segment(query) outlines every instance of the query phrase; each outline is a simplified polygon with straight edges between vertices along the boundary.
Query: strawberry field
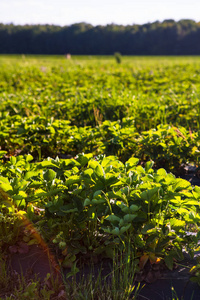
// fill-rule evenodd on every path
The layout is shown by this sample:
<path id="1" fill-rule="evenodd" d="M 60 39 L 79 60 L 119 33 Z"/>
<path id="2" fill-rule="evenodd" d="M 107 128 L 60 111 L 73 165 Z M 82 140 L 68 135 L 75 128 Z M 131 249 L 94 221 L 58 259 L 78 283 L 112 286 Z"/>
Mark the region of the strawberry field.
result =
<path id="1" fill-rule="evenodd" d="M 71 270 L 71 276 L 79 272 L 80 262 L 99 261 L 105 258 L 113 259 L 120 256 L 124 264 L 134 263 L 134 272 L 141 272 L 147 263 L 153 264 L 163 264 L 172 270 L 175 263 L 183 259 L 183 251 L 187 251 L 192 257 L 198 247 L 200 219 L 200 187 L 191 185 L 190 181 L 180 178 L 188 164 L 199 169 L 200 121 L 200 57 L 123 57 L 121 63 L 117 63 L 113 57 L 73 57 L 69 60 L 64 57 L 35 56 L 0 56 L 0 234 L 0 248 L 3 260 L 6 253 L 20 251 L 34 244 L 46 244 L 59 266 Z M 200 283 L 199 272 L 197 268 L 193 280 Z"/>

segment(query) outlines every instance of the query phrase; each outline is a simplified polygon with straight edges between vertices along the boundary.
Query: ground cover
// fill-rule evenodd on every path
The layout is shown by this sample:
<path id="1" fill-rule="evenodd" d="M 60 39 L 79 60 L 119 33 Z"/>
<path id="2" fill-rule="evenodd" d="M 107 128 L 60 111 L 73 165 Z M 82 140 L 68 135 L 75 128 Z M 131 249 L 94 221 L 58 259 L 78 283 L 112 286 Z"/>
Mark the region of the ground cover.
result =
<path id="1" fill-rule="evenodd" d="M 61 296 L 65 298 L 70 295 L 71 299 L 86 299 L 81 293 L 67 288 L 67 280 L 73 280 L 80 272 L 83 265 L 99 263 L 105 259 L 113 259 L 116 272 L 110 281 L 111 291 L 107 284 L 105 298 L 121 299 L 123 292 L 125 299 L 137 297 L 135 273 L 143 279 L 160 270 L 164 267 L 173 270 L 177 262 L 184 259 L 183 252 L 187 251 L 193 258 L 194 252 L 198 247 L 200 214 L 199 210 L 200 188 L 181 178 L 187 168 L 192 166 L 198 175 L 200 134 L 199 127 L 200 57 L 123 57 L 121 63 L 117 63 L 113 57 L 52 57 L 0 56 L 0 147 L 0 220 L 1 224 L 0 239 L 1 259 L 4 263 L 11 256 L 28 253 L 31 244 L 41 245 L 46 252 L 54 261 L 54 267 L 67 271 L 62 279 L 65 283 L 57 294 L 46 291 L 46 286 L 39 287 L 50 298 Z M 119 294 L 113 294 L 123 273 L 116 273 L 118 269 L 123 272 L 124 284 L 120 288 Z M 193 269 L 193 280 L 199 282 L 199 265 Z M 38 283 L 30 283 L 30 294 L 39 289 Z M 4 282 L 4 296 L 10 297 Z M 98 293 L 93 299 L 100 299 Z M 101 296 L 105 291 L 103 284 Z M 38 299 L 43 296 L 40 292 Z M 91 292 L 93 287 L 91 278 Z"/>

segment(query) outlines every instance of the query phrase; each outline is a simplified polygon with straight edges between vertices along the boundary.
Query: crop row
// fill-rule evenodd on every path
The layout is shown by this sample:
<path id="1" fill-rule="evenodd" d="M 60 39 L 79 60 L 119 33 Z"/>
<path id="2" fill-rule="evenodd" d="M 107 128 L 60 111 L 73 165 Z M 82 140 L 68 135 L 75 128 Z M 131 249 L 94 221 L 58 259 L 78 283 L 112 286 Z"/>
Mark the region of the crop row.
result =
<path id="1" fill-rule="evenodd" d="M 199 129 L 200 103 L 199 105 L 200 83 L 199 65 L 186 60 L 183 64 L 170 64 L 170 59 L 167 66 L 164 59 L 144 66 L 144 62 L 131 59 L 118 66 L 109 61 L 105 62 L 98 59 L 78 61 L 74 60 L 69 61 L 60 59 L 53 63 L 41 59 L 33 64 L 34 60 L 20 58 L 17 62 L 1 64 L 0 77 L 0 102 L 1 106 L 0 119 L 4 120 L 7 116 L 19 115 L 24 118 L 39 116 L 49 118 L 54 117 L 55 119 L 68 120 L 77 127 L 88 126 L 95 127 L 98 123 L 106 120 L 117 121 L 126 118 L 134 118 L 137 131 L 147 130 L 161 124 L 171 124 L 193 130 Z"/>
<path id="2" fill-rule="evenodd" d="M 31 163 L 33 158 L 31 155 L 12 157 L 5 163 L 1 160 L 0 167 L 1 174 L 0 178 L 1 212 L 0 218 L 1 222 L 0 234 L 1 238 L 1 245 L 5 249 L 8 245 L 16 243 L 16 231 L 19 226 L 19 221 L 27 218 L 34 223 L 36 227 L 47 243 L 57 245 L 60 250 L 60 260 L 65 267 L 70 267 L 75 260 L 84 255 L 97 256 L 101 255 L 112 258 L 116 247 L 122 250 L 129 245 L 135 258 L 140 258 L 140 263 L 145 263 L 148 259 L 153 263 L 163 258 L 171 270 L 175 259 L 183 259 L 183 246 L 191 253 L 197 244 L 199 235 L 189 234 L 193 231 L 196 232 L 200 223 L 199 205 L 200 193 L 199 187 L 192 187 L 188 181 L 178 178 L 162 169 L 152 170 L 153 162 L 147 162 L 144 167 L 138 165 L 138 159 L 133 157 L 124 163 L 113 156 L 99 156 L 94 159 L 92 154 L 80 154 L 74 159 L 49 159 L 36 163 Z M 37 243 L 35 236 L 25 234 L 24 239 L 28 244 Z M 7 222 L 9 216 L 11 222 Z"/>
<path id="3" fill-rule="evenodd" d="M 41 117 L 31 118 L 22 118 L 17 115 L 0 122 L 0 142 L 2 151 L 7 151 L 7 156 L 30 153 L 37 159 L 41 159 L 49 156 L 54 157 L 73 157 L 79 153 L 93 153 L 93 155 L 104 154 L 117 156 L 124 162 L 132 156 L 138 157 L 142 163 L 150 159 L 155 161 L 156 167 L 163 167 L 168 170 L 174 171 L 182 165 L 188 162 L 198 164 L 199 155 L 200 135 L 200 131 L 191 132 L 182 127 L 177 128 L 173 126 L 165 125 L 160 125 L 156 128 L 138 133 L 135 128 L 134 119 L 125 119 L 121 122 L 119 121 L 113 122 L 109 121 L 105 121 L 94 128 L 89 126 L 79 127 L 70 125 L 69 121 L 57 120 L 47 120 Z"/>

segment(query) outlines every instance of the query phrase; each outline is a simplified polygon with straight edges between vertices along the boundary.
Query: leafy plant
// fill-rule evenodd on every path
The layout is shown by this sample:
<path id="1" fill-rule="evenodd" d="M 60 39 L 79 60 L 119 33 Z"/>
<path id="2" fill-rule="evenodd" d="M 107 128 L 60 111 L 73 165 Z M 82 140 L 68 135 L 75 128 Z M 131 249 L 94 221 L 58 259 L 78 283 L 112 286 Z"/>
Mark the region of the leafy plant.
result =
<path id="1" fill-rule="evenodd" d="M 121 63 L 121 54 L 119 52 L 115 52 L 114 55 L 115 59 L 118 64 Z"/>

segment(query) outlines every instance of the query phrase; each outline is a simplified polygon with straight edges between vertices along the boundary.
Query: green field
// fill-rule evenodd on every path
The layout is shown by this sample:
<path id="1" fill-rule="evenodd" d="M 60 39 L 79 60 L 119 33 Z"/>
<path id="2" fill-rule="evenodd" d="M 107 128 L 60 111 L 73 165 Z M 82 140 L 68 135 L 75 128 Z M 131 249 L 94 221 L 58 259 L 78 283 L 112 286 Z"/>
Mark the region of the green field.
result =
<path id="1" fill-rule="evenodd" d="M 25 219 L 32 222 L 45 242 L 57 256 L 62 267 L 74 269 L 84 257 L 113 258 L 117 252 L 122 253 L 126 264 L 134 261 L 135 269 L 142 268 L 149 261 L 153 264 L 160 261 L 172 270 L 174 262 L 183 260 L 183 249 L 188 250 L 191 255 L 196 248 L 199 240 L 200 210 L 200 188 L 179 177 L 183 167 L 189 164 L 199 167 L 200 124 L 200 57 L 122 57 L 122 61 L 118 64 L 114 57 L 84 57 L 72 56 L 70 60 L 59 56 L 5 56 L 0 56 L 0 221 L 0 249 L 3 254 L 21 239 L 29 245 L 39 242 L 33 235 L 22 237 L 25 231 L 23 224 Z M 200 277 L 196 276 L 194 280 L 199 282 Z M 197 235 L 187 235 L 194 231 Z"/>
<path id="2" fill-rule="evenodd" d="M 197 162 L 198 158 L 196 148 L 199 144 L 199 135 L 198 135 L 200 112 L 199 98 L 200 86 L 199 57 L 124 57 L 122 63 L 117 65 L 113 57 L 75 57 L 68 61 L 65 57 L 45 57 L 3 56 L 0 61 L 1 119 L 1 149 L 10 152 L 21 149 L 22 154 L 29 153 L 33 154 L 35 159 L 50 156 L 55 158 L 60 152 L 74 156 L 80 152 L 98 154 L 116 155 L 124 161 L 133 155 L 143 160 L 153 159 L 158 164 L 170 170 L 187 161 Z M 181 133 L 174 132 L 169 126 L 178 128 Z M 177 141 L 169 144 L 167 138 Z M 177 152 L 173 147 L 179 150 L 175 158 L 173 153 Z"/>

